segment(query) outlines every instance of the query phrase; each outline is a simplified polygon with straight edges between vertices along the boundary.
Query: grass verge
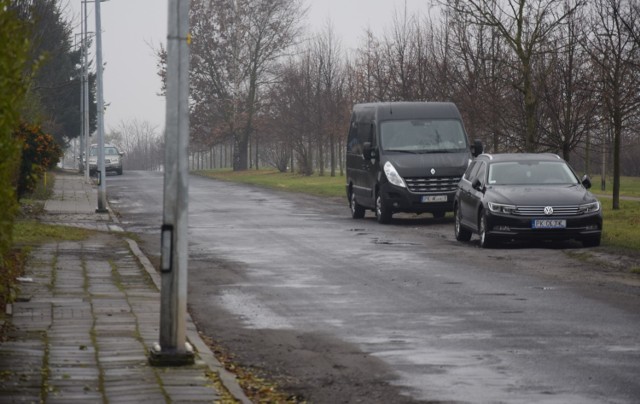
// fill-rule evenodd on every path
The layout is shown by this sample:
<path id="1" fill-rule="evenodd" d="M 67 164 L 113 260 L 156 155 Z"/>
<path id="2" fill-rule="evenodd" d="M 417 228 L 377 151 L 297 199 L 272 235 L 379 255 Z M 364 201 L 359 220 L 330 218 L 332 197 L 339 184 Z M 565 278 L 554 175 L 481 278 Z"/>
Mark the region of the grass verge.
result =
<path id="1" fill-rule="evenodd" d="M 607 204 L 604 200 L 602 205 L 604 221 L 603 228 L 603 236 L 602 241 L 604 245 L 637 251 L 640 251 L 640 231 L 638 231 L 640 224 L 640 201 L 632 201 L 620 200 L 620 209 L 614 211 L 611 207 L 611 204 Z"/>
<path id="2" fill-rule="evenodd" d="M 620 180 L 620 196 L 636 197 L 640 197 L 640 177 L 633 177 L 623 176 Z M 591 179 L 592 185 L 591 192 L 598 195 L 603 195 L 612 196 L 613 188 L 613 176 L 605 176 L 606 184 L 606 191 L 601 191 L 601 176 L 593 176 Z"/>
<path id="3" fill-rule="evenodd" d="M 255 185 L 292 192 L 303 193 L 317 196 L 328 197 L 345 197 L 345 176 L 338 176 L 332 177 L 328 175 L 324 176 L 314 175 L 310 176 L 288 173 L 282 173 L 276 170 L 259 170 L 235 172 L 230 170 L 201 170 L 193 173 L 203 176 L 222 180 Z"/>
<path id="4" fill-rule="evenodd" d="M 343 198 L 346 205 L 345 182 L 345 176 L 332 177 L 315 175 L 310 177 L 288 173 L 281 173 L 275 170 L 260 170 L 235 172 L 228 170 L 202 170 L 194 173 L 207 177 L 229 181 L 256 185 L 293 192 L 305 193 L 317 196 Z M 640 224 L 640 201 L 621 201 L 619 210 L 612 210 L 608 199 L 602 199 L 602 203 L 604 220 L 603 245 L 640 252 L 640 233 L 637 229 Z M 621 196 L 640 197 L 640 177 L 622 177 L 621 182 Z M 594 191 L 599 187 L 600 177 L 593 177 Z M 607 184 L 612 185 L 612 179 L 608 179 Z"/>
<path id="5" fill-rule="evenodd" d="M 83 240 L 90 236 L 93 231 L 79 228 L 42 223 L 32 219 L 16 221 L 14 228 L 13 240 L 15 245 L 19 246 L 26 245 L 35 245 L 51 241 L 78 241 Z"/>
<path id="6" fill-rule="evenodd" d="M 5 312 L 6 304 L 11 303 L 15 300 L 15 293 L 16 278 L 23 274 L 25 264 L 32 246 L 51 241 L 77 241 L 86 239 L 92 231 L 88 230 L 45 224 L 40 222 L 36 219 L 44 213 L 44 205 L 46 200 L 52 197 L 55 180 L 55 172 L 48 172 L 38 183 L 33 192 L 20 200 L 20 211 L 13 224 L 12 239 L 12 248 L 10 252 L 5 258 L 3 269 L 0 273 L 0 323 Z M 0 329 L 0 338 L 3 333 Z"/>

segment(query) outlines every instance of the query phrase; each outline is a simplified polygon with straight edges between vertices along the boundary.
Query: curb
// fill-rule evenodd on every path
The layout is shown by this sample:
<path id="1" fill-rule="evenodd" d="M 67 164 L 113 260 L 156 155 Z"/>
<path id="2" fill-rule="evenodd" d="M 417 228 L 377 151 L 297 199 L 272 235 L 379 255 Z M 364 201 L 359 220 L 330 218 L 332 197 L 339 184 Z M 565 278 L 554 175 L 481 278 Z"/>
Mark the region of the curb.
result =
<path id="1" fill-rule="evenodd" d="M 246 395 L 240 386 L 234 374 L 226 370 L 216 358 L 208 346 L 201 338 L 189 313 L 187 311 L 186 316 L 186 335 L 189 342 L 193 345 L 201 360 L 206 363 L 211 370 L 217 372 L 222 383 L 232 396 L 243 404 L 251 404 L 252 402 Z M 146 255 L 140 249 L 136 241 L 126 237 L 124 237 L 129 246 L 131 251 L 148 274 L 159 292 L 161 289 L 161 277 Z M 120 226 L 120 221 L 108 205 L 109 214 L 113 222 Z"/>
<path id="2" fill-rule="evenodd" d="M 213 353 L 201 338 L 189 313 L 187 312 L 186 319 L 187 323 L 186 332 L 187 337 L 190 343 L 194 346 L 200 357 L 211 369 L 217 372 L 223 385 L 231 394 L 235 398 L 244 404 L 250 404 L 252 403 L 241 388 L 234 374 L 226 370 L 215 357 Z M 146 255 L 140 249 L 136 241 L 126 237 L 124 238 L 129 245 L 130 249 L 153 281 L 157 289 L 160 290 L 161 280 L 160 274 L 157 272 Z"/>

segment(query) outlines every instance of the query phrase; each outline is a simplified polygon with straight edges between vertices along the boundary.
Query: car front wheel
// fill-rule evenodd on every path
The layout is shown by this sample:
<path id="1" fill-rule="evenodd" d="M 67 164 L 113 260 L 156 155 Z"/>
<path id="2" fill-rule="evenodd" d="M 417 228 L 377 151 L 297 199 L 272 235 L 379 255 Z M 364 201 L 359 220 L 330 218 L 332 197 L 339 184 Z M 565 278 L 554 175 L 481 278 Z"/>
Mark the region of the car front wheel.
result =
<path id="1" fill-rule="evenodd" d="M 479 225 L 480 247 L 485 248 L 490 248 L 494 246 L 495 242 L 492 236 L 487 233 L 487 221 L 485 213 L 481 212 L 480 214 Z"/>

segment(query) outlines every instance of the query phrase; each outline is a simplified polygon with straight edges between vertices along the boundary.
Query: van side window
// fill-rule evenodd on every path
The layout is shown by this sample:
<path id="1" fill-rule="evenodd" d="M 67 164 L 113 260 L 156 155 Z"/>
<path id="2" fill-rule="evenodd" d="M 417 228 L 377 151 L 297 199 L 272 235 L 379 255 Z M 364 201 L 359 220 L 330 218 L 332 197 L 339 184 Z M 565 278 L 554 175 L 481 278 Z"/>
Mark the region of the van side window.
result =
<path id="1" fill-rule="evenodd" d="M 347 152 L 350 153 L 358 154 L 362 153 L 362 148 L 360 143 L 358 139 L 358 132 L 357 130 L 358 126 L 355 121 L 351 121 L 347 144 Z"/>
<path id="2" fill-rule="evenodd" d="M 359 143 L 372 142 L 372 127 L 371 122 L 359 122 L 358 125 L 358 137 Z"/>

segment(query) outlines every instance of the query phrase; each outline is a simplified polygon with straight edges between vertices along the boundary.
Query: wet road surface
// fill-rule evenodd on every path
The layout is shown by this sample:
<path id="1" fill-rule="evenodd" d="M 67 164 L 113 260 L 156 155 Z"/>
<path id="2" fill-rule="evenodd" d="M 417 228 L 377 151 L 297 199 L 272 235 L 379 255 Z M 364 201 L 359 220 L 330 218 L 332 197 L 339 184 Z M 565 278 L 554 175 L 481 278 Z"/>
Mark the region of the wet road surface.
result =
<path id="1" fill-rule="evenodd" d="M 490 250 L 477 249 L 476 242 L 460 243 L 453 238 L 453 222 L 448 219 L 400 219 L 387 226 L 377 224 L 369 211 L 363 220 L 351 220 L 346 201 L 335 202 L 191 176 L 189 208 L 190 263 L 189 268 L 189 308 L 200 329 L 234 353 L 238 361 L 276 379 L 289 391 L 313 402 L 404 402 L 437 401 L 530 403 L 632 403 L 640 399 L 640 287 L 633 282 L 609 282 L 589 263 L 568 257 L 566 251 L 586 252 L 576 244 L 566 243 L 557 248 L 530 246 Z M 120 213 L 125 229 L 142 235 L 147 254 L 157 257 L 162 211 L 162 173 L 130 172 L 120 177 L 108 177 L 108 198 L 113 209 Z"/>

